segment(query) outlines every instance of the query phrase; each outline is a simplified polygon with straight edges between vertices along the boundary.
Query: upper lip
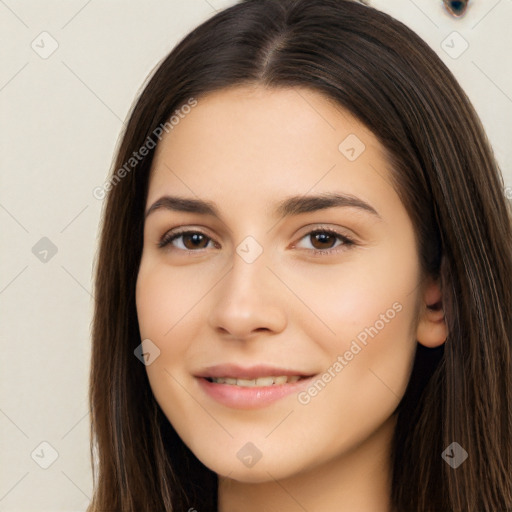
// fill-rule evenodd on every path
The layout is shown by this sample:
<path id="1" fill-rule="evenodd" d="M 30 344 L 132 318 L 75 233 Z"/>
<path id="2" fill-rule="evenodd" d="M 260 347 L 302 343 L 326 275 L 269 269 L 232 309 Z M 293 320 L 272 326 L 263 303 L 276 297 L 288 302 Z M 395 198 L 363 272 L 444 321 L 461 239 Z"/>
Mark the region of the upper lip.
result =
<path id="1" fill-rule="evenodd" d="M 196 377 L 209 378 L 224 378 L 228 377 L 240 379 L 255 379 L 259 377 L 274 376 L 294 376 L 309 377 L 315 374 L 313 374 L 299 370 L 280 368 L 267 365 L 257 365 L 245 368 L 234 364 L 223 364 L 206 368 L 195 375 Z"/>

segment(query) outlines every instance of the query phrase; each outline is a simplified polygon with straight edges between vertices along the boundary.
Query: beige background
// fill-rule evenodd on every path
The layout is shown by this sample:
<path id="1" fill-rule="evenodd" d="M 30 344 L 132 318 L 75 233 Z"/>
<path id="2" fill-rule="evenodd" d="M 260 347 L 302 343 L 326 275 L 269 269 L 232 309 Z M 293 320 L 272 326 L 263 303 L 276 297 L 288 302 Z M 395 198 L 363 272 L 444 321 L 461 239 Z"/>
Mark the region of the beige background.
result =
<path id="1" fill-rule="evenodd" d="M 113 0 L 22 1 L 0 0 L 1 65 L 0 69 L 1 149 L 0 221 L 3 241 L 0 269 L 0 333 L 2 344 L 0 402 L 0 511 L 84 511 L 90 499 L 92 481 L 89 460 L 89 419 L 87 411 L 87 383 L 89 367 L 92 273 L 102 201 L 94 198 L 91 191 L 105 181 L 120 130 L 131 104 L 150 71 L 189 30 L 231 2 L 216 0 L 155 0 L 144 2 Z M 473 0 L 469 13 L 462 19 L 451 18 L 443 11 L 441 0 L 371 0 L 372 4 L 405 22 L 426 40 L 454 72 L 479 112 L 503 171 L 507 185 L 512 187 L 512 70 L 510 52 L 512 17 L 512 0 Z"/>

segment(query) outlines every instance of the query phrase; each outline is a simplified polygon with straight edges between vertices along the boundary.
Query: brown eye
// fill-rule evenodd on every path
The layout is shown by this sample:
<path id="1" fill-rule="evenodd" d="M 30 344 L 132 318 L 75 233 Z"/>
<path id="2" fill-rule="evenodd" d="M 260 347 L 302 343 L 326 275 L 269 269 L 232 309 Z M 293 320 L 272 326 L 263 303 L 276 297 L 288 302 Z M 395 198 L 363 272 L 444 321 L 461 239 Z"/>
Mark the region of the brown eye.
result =
<path id="1" fill-rule="evenodd" d="M 181 245 L 182 247 L 174 247 L 178 249 L 192 251 L 206 248 L 211 239 L 203 233 L 196 231 L 183 231 L 178 233 L 174 232 L 166 234 L 159 243 L 158 246 L 162 248 L 168 245 L 174 245 L 173 242 L 182 238 Z"/>
<path id="2" fill-rule="evenodd" d="M 350 247 L 356 245 L 355 241 L 333 230 L 327 229 L 317 229 L 310 232 L 301 238 L 301 241 L 304 240 L 308 241 L 311 247 L 304 247 L 296 246 L 308 250 L 321 255 L 321 253 L 328 254 L 335 253 L 344 250 L 346 250 Z"/>
<path id="3" fill-rule="evenodd" d="M 200 233 L 182 234 L 184 246 L 188 249 L 203 248 L 207 246 L 207 242 L 205 246 L 205 241 L 208 241 L 207 237 Z"/>
<path id="4" fill-rule="evenodd" d="M 329 232 L 323 231 L 317 231 L 309 234 L 313 247 L 320 250 L 325 249 L 329 249 L 333 247 L 337 240 L 337 237 L 333 234 Z"/>

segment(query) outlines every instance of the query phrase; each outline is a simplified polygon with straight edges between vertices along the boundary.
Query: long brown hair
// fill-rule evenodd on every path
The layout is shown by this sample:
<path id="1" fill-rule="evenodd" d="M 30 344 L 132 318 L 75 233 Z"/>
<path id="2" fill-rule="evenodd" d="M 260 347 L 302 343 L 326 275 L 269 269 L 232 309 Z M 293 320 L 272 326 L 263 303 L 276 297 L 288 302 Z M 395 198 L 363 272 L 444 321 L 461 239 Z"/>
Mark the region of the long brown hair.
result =
<path id="1" fill-rule="evenodd" d="M 154 148 L 135 162 L 129 158 L 149 141 L 177 110 L 193 98 L 200 103 L 204 94 L 235 85 L 254 84 L 269 87 L 307 87 L 328 97 L 368 127 L 384 146 L 393 170 L 393 182 L 414 224 L 423 272 L 441 279 L 443 306 L 449 334 L 445 344 L 434 350 L 418 345 L 409 386 L 396 411 L 397 426 L 393 442 L 392 503 L 398 512 L 455 511 L 459 512 L 512 511 L 512 359 L 512 252 L 511 209 L 505 198 L 503 179 L 478 116 L 457 81 L 433 50 L 404 24 L 375 9 L 350 0 L 245 0 L 214 15 L 186 36 L 158 66 L 133 107 L 119 145 L 107 190 L 96 268 L 92 363 L 90 377 L 91 449 L 94 471 L 94 496 L 88 512 L 119 510 L 123 512 L 217 510 L 217 475 L 203 465 L 181 441 L 153 397 L 144 366 L 133 354 L 140 341 L 135 300 L 135 286 L 142 251 L 144 208 Z M 455 441 L 469 454 L 461 465 L 453 469 L 440 454 Z"/>

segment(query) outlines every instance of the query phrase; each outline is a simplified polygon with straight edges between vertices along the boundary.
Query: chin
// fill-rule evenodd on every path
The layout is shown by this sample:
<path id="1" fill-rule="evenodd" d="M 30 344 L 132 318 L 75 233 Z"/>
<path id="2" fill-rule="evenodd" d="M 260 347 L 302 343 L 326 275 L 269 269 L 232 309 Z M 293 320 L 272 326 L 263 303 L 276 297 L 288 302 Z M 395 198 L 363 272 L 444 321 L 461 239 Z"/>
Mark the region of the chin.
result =
<path id="1" fill-rule="evenodd" d="M 240 468 L 234 469 L 232 468 L 226 472 L 217 472 L 217 475 L 232 480 L 243 483 L 251 483 L 255 484 L 284 479 L 294 474 L 293 472 L 289 473 L 283 473 L 276 462 L 276 466 L 272 465 L 256 469 L 256 467 L 250 468 Z"/>
<path id="2" fill-rule="evenodd" d="M 226 460 L 215 460 L 211 458 L 201 459 L 202 463 L 221 478 L 226 478 L 244 483 L 261 483 L 276 480 L 280 480 L 292 476 L 300 471 L 299 468 L 294 468 L 289 466 L 283 467 L 282 461 L 277 456 L 274 460 L 269 460 L 263 461 L 263 458 L 251 467 L 245 467 L 237 458 L 234 464 L 232 459 Z"/>

